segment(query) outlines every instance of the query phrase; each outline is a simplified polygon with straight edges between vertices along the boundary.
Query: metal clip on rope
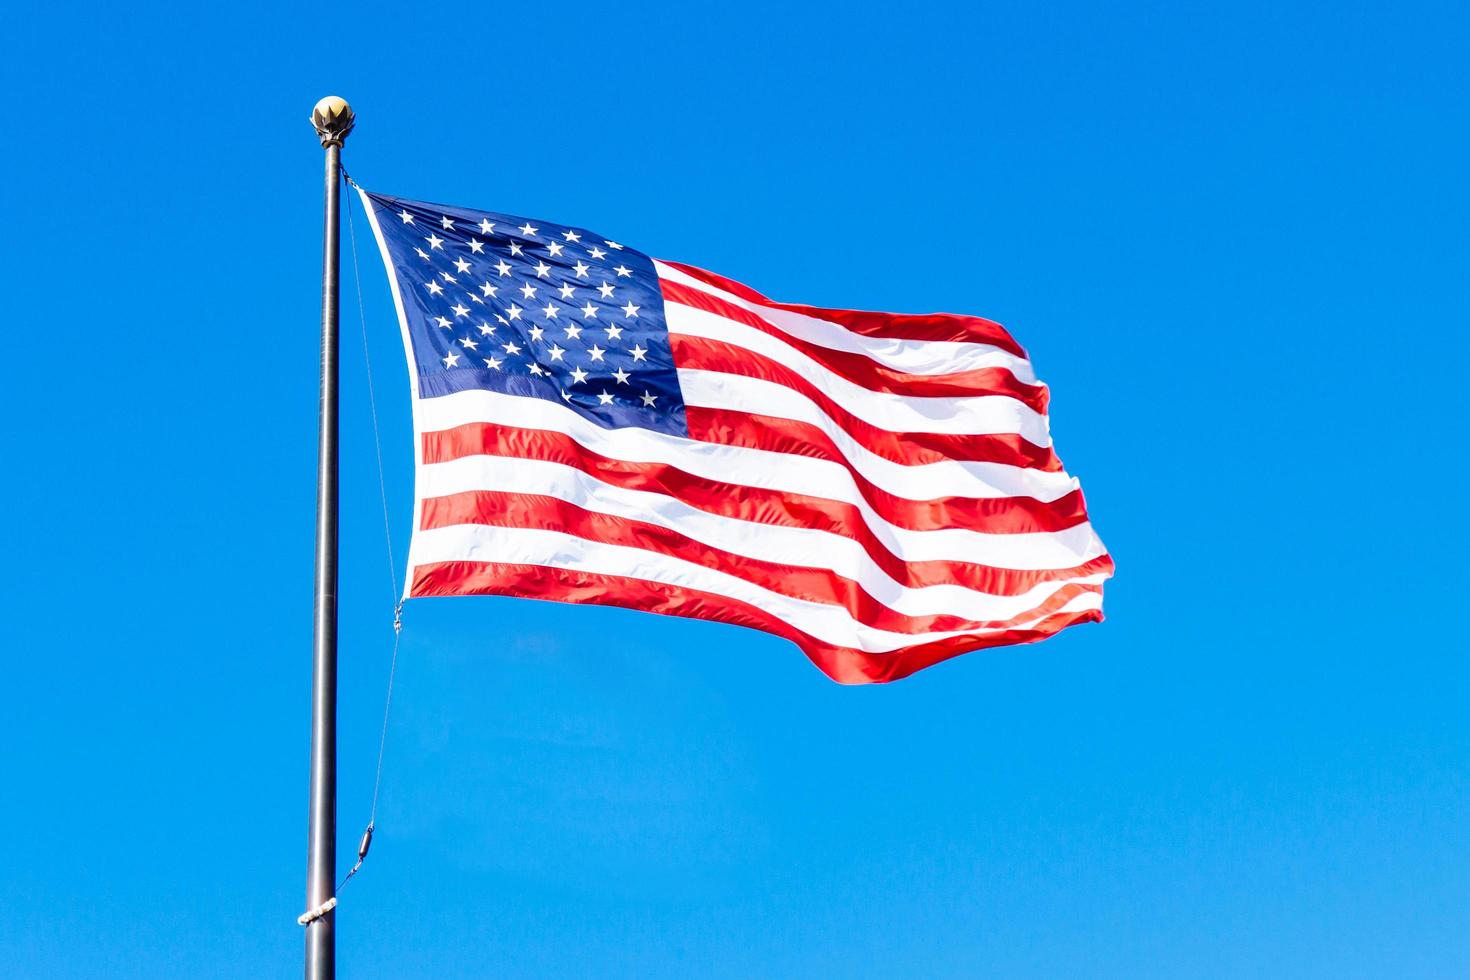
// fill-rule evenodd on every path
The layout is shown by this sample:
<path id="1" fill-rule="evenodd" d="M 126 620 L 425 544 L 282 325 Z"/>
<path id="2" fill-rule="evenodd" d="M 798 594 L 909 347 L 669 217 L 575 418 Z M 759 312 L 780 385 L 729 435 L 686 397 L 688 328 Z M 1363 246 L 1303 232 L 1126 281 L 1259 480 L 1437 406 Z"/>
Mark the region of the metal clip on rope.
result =
<path id="1" fill-rule="evenodd" d="M 349 879 L 353 877 L 361 867 L 371 845 L 374 831 L 374 825 L 370 823 L 366 829 L 360 841 L 357 853 L 357 860 L 352 868 L 337 886 L 339 892 Z M 334 895 L 316 907 L 300 915 L 297 920 L 299 925 L 306 926 L 332 911 L 338 904 L 338 897 Z"/>
<path id="2" fill-rule="evenodd" d="M 362 866 L 370 848 L 374 832 L 374 824 L 370 822 L 360 840 L 357 855 L 357 861 L 338 885 L 338 892 L 355 875 Z"/>

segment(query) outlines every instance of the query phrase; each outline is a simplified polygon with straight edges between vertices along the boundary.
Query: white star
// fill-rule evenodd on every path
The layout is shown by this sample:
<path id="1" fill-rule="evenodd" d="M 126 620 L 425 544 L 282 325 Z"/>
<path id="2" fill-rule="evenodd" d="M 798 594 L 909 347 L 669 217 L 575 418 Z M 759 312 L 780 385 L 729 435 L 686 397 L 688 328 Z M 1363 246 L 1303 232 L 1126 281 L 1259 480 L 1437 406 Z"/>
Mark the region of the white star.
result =
<path id="1" fill-rule="evenodd" d="M 541 341 L 544 331 L 543 327 L 537 326 L 533 326 L 529 331 L 529 335 L 532 340 L 537 342 Z"/>
<path id="2" fill-rule="evenodd" d="M 620 368 L 614 372 L 614 376 L 618 383 L 622 384 L 626 384 L 628 379 L 631 375 Z"/>
<path id="3" fill-rule="evenodd" d="M 479 297 L 472 294 L 467 294 L 467 298 L 476 303 L 483 306 L 483 300 Z"/>
<path id="4" fill-rule="evenodd" d="M 450 283 L 457 283 L 457 280 L 447 272 L 441 273 L 441 278 Z"/>
<path id="5" fill-rule="evenodd" d="M 480 240 L 476 239 L 472 239 L 469 246 L 474 254 L 482 254 L 484 246 Z"/>
<path id="6" fill-rule="evenodd" d="M 442 359 L 446 368 L 455 367 L 458 362 L 459 354 L 452 352 Z"/>
<path id="7" fill-rule="evenodd" d="M 537 291 L 537 287 L 527 281 L 520 290 L 524 298 L 533 299 Z"/>
<path id="8" fill-rule="evenodd" d="M 413 215 L 406 211 L 406 209 L 399 214 L 404 224 L 414 224 L 414 219 Z"/>
<path id="9" fill-rule="evenodd" d="M 555 319 L 558 309 L 553 303 L 548 302 L 543 311 L 545 316 L 549 320 Z"/>
<path id="10" fill-rule="evenodd" d="M 609 340 L 611 341 L 620 339 L 622 328 L 615 325 L 610 325 L 605 331 Z"/>
<path id="11" fill-rule="evenodd" d="M 415 247 L 415 251 L 423 260 L 428 261 L 430 258 L 430 256 L 420 248 Z"/>
<path id="12" fill-rule="evenodd" d="M 502 347 L 508 355 L 514 355 L 520 353 L 521 348 L 513 342 L 508 342 L 502 345 Z"/>
<path id="13" fill-rule="evenodd" d="M 640 308 L 630 302 L 622 308 L 625 313 L 625 317 L 637 317 Z"/>
<path id="14" fill-rule="evenodd" d="M 614 291 L 614 287 L 604 281 L 601 286 L 597 287 L 599 292 L 604 299 L 611 298 Z"/>
<path id="15" fill-rule="evenodd" d="M 452 326 L 452 321 L 441 316 L 439 316 L 434 318 L 434 319 L 438 326 L 444 329 L 450 329 Z"/>
<path id="16" fill-rule="evenodd" d="M 592 258 L 597 259 L 601 259 L 606 256 L 606 252 L 599 248 L 594 247 L 589 253 Z"/>
<path id="17" fill-rule="evenodd" d="M 532 362 L 529 369 L 532 374 L 538 376 L 542 376 L 548 373 L 537 363 Z"/>
<path id="18" fill-rule="evenodd" d="M 515 242 L 511 242 L 509 245 L 511 255 L 515 256 L 522 255 L 523 251 L 520 245 Z"/>
<path id="19" fill-rule="evenodd" d="M 580 261 L 575 264 L 574 269 L 575 275 L 580 278 L 585 278 L 590 267 L 586 264 Z"/>
<path id="20" fill-rule="evenodd" d="M 572 397 L 571 394 L 564 390 L 561 390 L 561 396 L 564 401 L 570 402 Z"/>
<path id="21" fill-rule="evenodd" d="M 553 344 L 549 351 L 550 356 L 553 361 L 560 360 L 566 352 L 556 344 Z"/>
<path id="22" fill-rule="evenodd" d="M 491 234 L 495 225 L 487 219 L 483 219 L 479 226 L 483 233 L 487 235 Z"/>
<path id="23" fill-rule="evenodd" d="M 511 271 L 511 266 L 501 259 L 496 268 L 502 277 L 505 277 L 509 275 Z"/>
<path id="24" fill-rule="evenodd" d="M 595 344 L 589 349 L 589 355 L 594 362 L 602 362 L 605 351 L 600 348 Z"/>
<path id="25" fill-rule="evenodd" d="M 631 274 L 631 270 L 624 266 L 620 265 L 614 268 L 616 273 L 619 277 L 629 277 Z"/>
<path id="26" fill-rule="evenodd" d="M 584 318 L 595 318 L 597 309 L 590 301 L 582 308 Z"/>
<path id="27" fill-rule="evenodd" d="M 432 234 L 425 239 L 431 246 L 431 249 L 438 249 L 442 250 L 442 244 L 443 240 Z"/>
<path id="28" fill-rule="evenodd" d="M 531 237 L 535 235 L 538 230 L 537 228 L 529 224 L 529 222 L 518 229 L 525 237 Z"/>
<path id="29" fill-rule="evenodd" d="M 564 300 L 573 298 L 574 288 L 570 283 L 564 283 L 559 289 L 560 295 Z"/>
<path id="30" fill-rule="evenodd" d="M 442 216 L 441 219 L 442 227 L 445 229 L 452 229 L 454 226 L 454 222 L 446 216 Z"/>
<path id="31" fill-rule="evenodd" d="M 536 269 L 537 275 L 544 278 L 548 275 L 551 270 L 551 267 L 543 262 L 538 262 Z"/>
<path id="32" fill-rule="evenodd" d="M 580 236 L 574 231 L 569 230 L 563 233 L 565 241 L 572 243 L 580 241 Z"/>
<path id="33" fill-rule="evenodd" d="M 579 367 L 577 367 L 570 373 L 575 383 L 583 383 L 589 374 Z"/>
<path id="34" fill-rule="evenodd" d="M 457 259 L 454 263 L 457 271 L 463 273 L 470 271 L 470 264 L 468 261 L 461 259 Z"/>
<path id="35" fill-rule="evenodd" d="M 487 369 L 500 370 L 501 360 L 497 358 L 492 357 L 483 359 Z"/>
<path id="36" fill-rule="evenodd" d="M 641 396 L 645 408 L 646 407 L 654 407 L 656 400 L 658 396 L 653 395 L 647 391 Z"/>
<path id="37" fill-rule="evenodd" d="M 548 254 L 552 257 L 557 257 L 563 249 L 563 247 L 560 243 L 552 242 L 547 247 Z"/>
<path id="38" fill-rule="evenodd" d="M 635 362 L 644 361 L 647 350 L 638 345 L 636 345 L 630 350 Z"/>
<path id="39" fill-rule="evenodd" d="M 451 308 L 453 312 L 455 312 L 457 318 L 466 316 L 470 310 L 461 304 L 457 304 Z"/>
<path id="40" fill-rule="evenodd" d="M 431 281 L 425 284 L 431 295 L 438 295 L 443 292 L 443 288 L 437 281 Z"/>
<path id="41" fill-rule="evenodd" d="M 482 321 L 478 328 L 482 336 L 493 336 L 496 332 L 494 327 L 492 327 L 486 322 Z"/>
<path id="42" fill-rule="evenodd" d="M 598 395 L 599 403 L 603 405 L 611 404 L 613 401 L 613 396 L 604 391 Z"/>
<path id="43" fill-rule="evenodd" d="M 462 347 L 473 350 L 477 348 L 477 344 L 473 339 L 466 337 L 460 341 Z"/>
<path id="44" fill-rule="evenodd" d="M 519 319 L 522 312 L 524 312 L 520 308 L 513 304 L 507 311 L 507 314 L 510 320 L 515 320 Z"/>
<path id="45" fill-rule="evenodd" d="M 577 339 L 582 329 L 574 323 L 571 323 L 565 329 L 565 334 L 570 339 Z"/>
<path id="46" fill-rule="evenodd" d="M 608 245 L 611 249 L 620 250 L 624 247 L 622 245 L 612 241 L 604 241 L 604 244 Z"/>
<path id="47" fill-rule="evenodd" d="M 487 281 L 487 282 L 482 285 L 481 290 L 482 295 L 489 297 L 494 297 L 499 289 Z"/>

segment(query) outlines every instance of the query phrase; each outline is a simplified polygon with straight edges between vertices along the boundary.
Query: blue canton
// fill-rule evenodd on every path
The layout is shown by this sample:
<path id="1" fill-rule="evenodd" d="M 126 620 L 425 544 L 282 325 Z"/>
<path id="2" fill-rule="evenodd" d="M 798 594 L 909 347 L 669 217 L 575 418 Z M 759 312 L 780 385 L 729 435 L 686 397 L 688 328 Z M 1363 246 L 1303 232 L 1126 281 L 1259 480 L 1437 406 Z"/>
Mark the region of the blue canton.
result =
<path id="1" fill-rule="evenodd" d="M 633 426 L 687 436 L 684 407 L 672 355 L 657 275 L 650 257 L 583 229 L 490 212 L 481 212 L 369 194 L 378 226 L 396 278 L 422 398 L 475 389 L 548 399 L 569 406 L 585 418 L 606 428 Z"/>

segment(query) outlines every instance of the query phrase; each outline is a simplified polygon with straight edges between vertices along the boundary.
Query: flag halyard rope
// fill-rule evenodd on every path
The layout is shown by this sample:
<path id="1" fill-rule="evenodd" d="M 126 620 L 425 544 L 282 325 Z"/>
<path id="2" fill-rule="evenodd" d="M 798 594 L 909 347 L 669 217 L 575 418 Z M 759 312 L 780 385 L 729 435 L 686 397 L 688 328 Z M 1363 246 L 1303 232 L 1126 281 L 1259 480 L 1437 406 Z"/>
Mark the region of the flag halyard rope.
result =
<path id="1" fill-rule="evenodd" d="M 382 720 L 368 824 L 359 842 L 356 862 L 337 886 L 338 893 L 361 868 L 370 848 L 375 830 L 392 697 L 401 640 L 403 603 L 397 582 L 380 433 L 364 304 L 362 296 L 360 268 L 356 242 L 353 198 L 349 193 L 347 211 L 355 290 L 357 298 L 370 407 L 371 412 L 393 608 L 393 624 L 394 638 Z M 336 907 L 336 895 L 315 909 L 309 910 L 297 919 L 303 927 Z M 343 169 L 343 180 L 354 188 L 359 187 Z"/>
<path id="2" fill-rule="evenodd" d="M 393 601 L 401 608 L 396 576 L 396 568 L 391 533 L 391 524 L 387 500 L 380 430 L 364 305 L 362 296 L 359 260 L 355 233 L 354 206 L 352 197 L 349 193 L 347 210 L 350 246 L 353 262 L 353 272 L 360 323 L 370 408 L 373 426 L 374 439 L 389 569 Z M 344 181 L 354 187 L 358 186 L 343 170 Z"/>

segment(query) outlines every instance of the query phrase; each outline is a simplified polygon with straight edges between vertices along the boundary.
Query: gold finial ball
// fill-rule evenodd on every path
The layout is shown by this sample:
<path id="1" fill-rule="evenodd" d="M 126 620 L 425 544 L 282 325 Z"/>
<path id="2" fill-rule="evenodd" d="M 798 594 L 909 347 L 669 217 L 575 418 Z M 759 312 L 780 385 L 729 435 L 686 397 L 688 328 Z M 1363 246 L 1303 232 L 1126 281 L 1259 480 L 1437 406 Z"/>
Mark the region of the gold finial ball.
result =
<path id="1" fill-rule="evenodd" d="M 355 116 L 349 104 L 342 98 L 335 96 L 329 96 L 320 100 L 313 109 L 311 120 L 324 147 L 334 144 L 340 146 L 355 125 Z"/>

